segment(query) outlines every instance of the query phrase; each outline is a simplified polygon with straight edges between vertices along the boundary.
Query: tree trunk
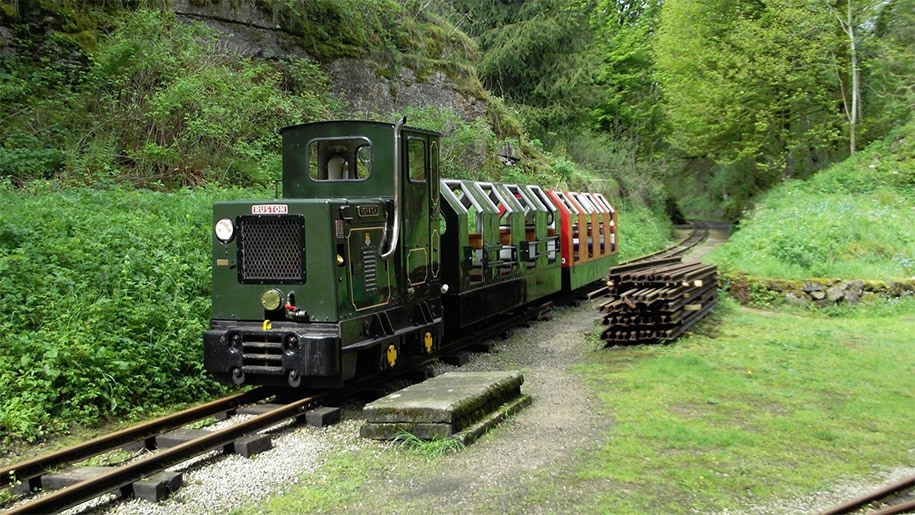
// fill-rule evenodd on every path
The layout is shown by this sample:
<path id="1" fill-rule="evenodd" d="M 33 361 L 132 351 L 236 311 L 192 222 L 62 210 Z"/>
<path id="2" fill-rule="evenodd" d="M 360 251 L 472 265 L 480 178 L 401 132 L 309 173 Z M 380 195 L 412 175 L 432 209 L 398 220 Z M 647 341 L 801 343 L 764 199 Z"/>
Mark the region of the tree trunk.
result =
<path id="1" fill-rule="evenodd" d="M 860 78 L 857 57 L 855 36 L 852 12 L 852 1 L 848 0 L 847 7 L 846 32 L 849 38 L 849 45 L 851 72 L 852 90 L 851 109 L 849 115 L 850 139 L 850 155 L 854 155 L 856 148 L 856 126 L 861 108 L 860 95 Z"/>

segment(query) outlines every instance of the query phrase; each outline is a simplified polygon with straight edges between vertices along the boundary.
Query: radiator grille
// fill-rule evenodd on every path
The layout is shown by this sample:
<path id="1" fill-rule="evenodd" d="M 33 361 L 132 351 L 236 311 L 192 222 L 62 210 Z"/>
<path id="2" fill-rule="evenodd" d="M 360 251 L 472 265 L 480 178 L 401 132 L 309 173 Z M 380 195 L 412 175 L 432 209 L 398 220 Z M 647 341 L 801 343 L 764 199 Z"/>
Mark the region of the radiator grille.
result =
<path id="1" fill-rule="evenodd" d="M 305 283 L 304 259 L 305 251 L 304 218 L 300 215 L 292 215 L 272 216 L 247 216 L 239 217 L 238 224 L 239 281 L 243 283 Z"/>

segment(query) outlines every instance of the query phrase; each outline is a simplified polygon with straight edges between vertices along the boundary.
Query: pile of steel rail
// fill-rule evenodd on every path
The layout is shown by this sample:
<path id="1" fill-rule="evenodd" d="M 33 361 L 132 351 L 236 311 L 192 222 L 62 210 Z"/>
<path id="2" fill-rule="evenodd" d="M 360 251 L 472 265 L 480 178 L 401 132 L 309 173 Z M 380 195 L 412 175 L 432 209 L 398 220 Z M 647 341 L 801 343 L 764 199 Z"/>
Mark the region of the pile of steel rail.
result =
<path id="1" fill-rule="evenodd" d="M 622 265 L 611 269 L 608 283 L 611 293 L 611 300 L 600 306 L 603 317 L 602 323 L 605 327 L 600 337 L 609 345 L 629 345 L 655 343 L 676 338 L 707 314 L 715 304 L 717 297 L 718 273 L 716 266 L 697 263 L 683 263 L 679 257 Z"/>

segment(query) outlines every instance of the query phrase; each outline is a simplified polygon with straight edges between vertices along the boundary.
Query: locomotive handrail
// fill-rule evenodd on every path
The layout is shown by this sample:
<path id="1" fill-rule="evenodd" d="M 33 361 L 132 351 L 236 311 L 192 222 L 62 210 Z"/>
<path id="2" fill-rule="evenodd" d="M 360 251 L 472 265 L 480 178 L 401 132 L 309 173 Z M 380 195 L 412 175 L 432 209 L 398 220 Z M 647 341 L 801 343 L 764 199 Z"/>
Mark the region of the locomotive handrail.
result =
<path id="1" fill-rule="evenodd" d="M 382 253 L 380 257 L 385 260 L 389 259 L 396 250 L 399 238 L 401 209 L 400 179 L 401 169 L 401 130 L 406 122 L 406 117 L 402 117 L 394 126 L 394 188 L 393 196 L 394 210 L 392 234 L 390 244 L 388 250 Z M 387 224 L 385 227 L 385 237 L 387 234 Z"/>

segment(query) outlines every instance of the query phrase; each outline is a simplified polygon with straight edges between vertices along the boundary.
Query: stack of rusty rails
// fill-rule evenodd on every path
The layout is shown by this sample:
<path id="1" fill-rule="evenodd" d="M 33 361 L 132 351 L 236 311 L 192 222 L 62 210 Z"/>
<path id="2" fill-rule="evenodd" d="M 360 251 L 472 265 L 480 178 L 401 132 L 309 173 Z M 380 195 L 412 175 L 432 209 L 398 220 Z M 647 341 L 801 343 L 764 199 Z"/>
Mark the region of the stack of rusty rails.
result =
<path id="1" fill-rule="evenodd" d="M 610 269 L 608 285 L 611 291 L 611 299 L 600 306 L 603 317 L 602 324 L 605 328 L 601 335 L 607 346 L 657 343 L 664 340 L 672 340 L 679 336 L 709 312 L 716 302 L 717 296 L 718 272 L 716 266 L 697 263 L 683 263 L 680 258 L 668 258 L 659 260 L 624 265 Z"/>

